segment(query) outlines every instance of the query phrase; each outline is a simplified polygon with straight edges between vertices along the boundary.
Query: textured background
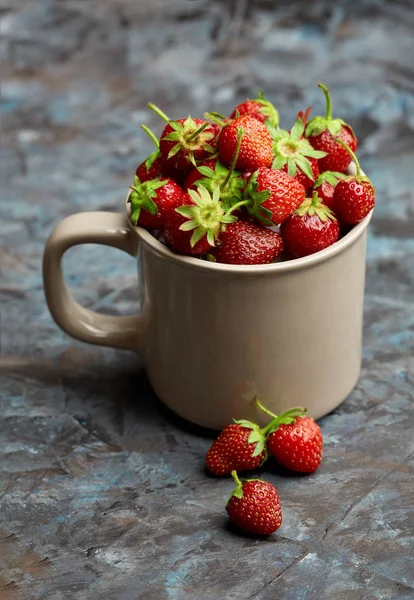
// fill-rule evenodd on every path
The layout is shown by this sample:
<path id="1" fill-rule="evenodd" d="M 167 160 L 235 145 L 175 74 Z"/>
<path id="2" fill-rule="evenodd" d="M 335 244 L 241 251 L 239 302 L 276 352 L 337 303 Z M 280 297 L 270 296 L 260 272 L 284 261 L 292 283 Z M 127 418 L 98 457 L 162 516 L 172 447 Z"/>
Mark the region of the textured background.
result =
<path id="1" fill-rule="evenodd" d="M 413 550 L 413 447 L 412 443 L 414 250 L 413 170 L 414 160 L 414 4 L 411 0 L 303 1 L 77 0 L 0 0 L 3 62 L 1 300 L 2 381 L 0 387 L 0 600 L 64 599 L 121 600 L 305 600 L 414 599 L 414 580 L 408 557 Z M 289 126 L 297 111 L 310 104 L 322 111 L 322 95 L 315 84 L 321 80 L 332 88 L 335 114 L 352 123 L 360 139 L 360 159 L 376 185 L 378 203 L 369 233 L 363 368 L 358 387 L 341 407 L 321 421 L 326 446 L 322 469 L 311 477 L 289 477 L 270 464 L 263 475 L 277 486 L 282 497 L 284 522 L 278 534 L 264 541 L 240 536 L 228 528 L 223 505 L 233 485 L 228 479 L 212 480 L 203 473 L 203 457 L 212 439 L 207 432 L 195 431 L 168 414 L 151 392 L 141 362 L 129 354 L 85 346 L 70 339 L 53 324 L 43 298 L 40 273 L 42 247 L 53 226 L 65 215 L 91 209 L 120 210 L 135 165 L 151 151 L 151 144 L 138 127 L 143 121 L 159 132 L 161 124 L 145 107 L 151 99 L 173 117 L 215 109 L 223 113 L 262 87 L 281 110 L 282 125 Z M 91 247 L 69 251 L 65 261 L 67 275 L 83 305 L 117 315 L 136 311 L 135 262 L 115 250 Z"/>

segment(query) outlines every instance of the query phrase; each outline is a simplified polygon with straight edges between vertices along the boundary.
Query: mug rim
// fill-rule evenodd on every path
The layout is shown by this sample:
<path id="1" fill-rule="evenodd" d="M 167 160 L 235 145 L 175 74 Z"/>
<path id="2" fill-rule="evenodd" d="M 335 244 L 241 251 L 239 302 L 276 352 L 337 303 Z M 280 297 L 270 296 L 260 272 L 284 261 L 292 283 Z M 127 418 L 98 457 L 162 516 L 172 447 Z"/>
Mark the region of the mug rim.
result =
<path id="1" fill-rule="evenodd" d="M 207 261 L 196 256 L 180 255 L 161 242 L 147 230 L 142 227 L 132 223 L 130 217 L 130 206 L 128 202 L 129 192 L 125 200 L 127 218 L 130 227 L 147 246 L 158 256 L 176 263 L 200 270 L 245 275 L 284 273 L 293 271 L 318 264 L 343 252 L 355 242 L 365 231 L 372 217 L 374 207 L 365 218 L 335 243 L 320 251 L 304 257 L 266 264 L 258 265 L 237 265 Z M 352 160 L 345 173 L 351 175 L 356 175 L 356 166 Z M 365 175 L 362 169 L 360 174 Z"/>
<path id="2" fill-rule="evenodd" d="M 141 226 L 133 225 L 130 220 L 130 211 L 128 202 L 126 202 L 126 212 L 129 224 L 141 240 L 158 256 L 176 263 L 203 271 L 224 272 L 230 274 L 250 275 L 261 274 L 284 273 L 315 265 L 335 256 L 348 248 L 364 233 L 372 217 L 374 208 L 361 222 L 354 226 L 351 230 L 335 243 L 320 251 L 305 257 L 261 265 L 237 265 L 214 262 L 201 259 L 196 256 L 183 255 L 176 253 Z"/>

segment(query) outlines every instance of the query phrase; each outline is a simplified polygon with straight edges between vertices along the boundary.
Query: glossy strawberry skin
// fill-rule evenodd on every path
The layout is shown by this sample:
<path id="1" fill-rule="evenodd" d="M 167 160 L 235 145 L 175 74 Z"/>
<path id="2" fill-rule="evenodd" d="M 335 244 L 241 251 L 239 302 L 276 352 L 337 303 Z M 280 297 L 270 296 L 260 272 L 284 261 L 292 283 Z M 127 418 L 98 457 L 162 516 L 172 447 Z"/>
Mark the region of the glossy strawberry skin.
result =
<path id="1" fill-rule="evenodd" d="M 344 125 L 337 136 L 333 136 L 327 129 L 318 135 L 309 137 L 308 139 L 314 149 L 326 152 L 327 156 L 319 159 L 319 169 L 321 173 L 325 171 L 332 171 L 345 172 L 352 159 L 344 147 L 335 141 L 335 137 L 340 139 L 350 147 L 354 153 L 357 147 L 357 141 L 349 128 Z"/>
<path id="2" fill-rule="evenodd" d="M 351 225 L 355 225 L 364 219 L 374 207 L 375 203 L 375 191 L 373 185 L 368 181 L 361 181 L 360 183 L 353 177 L 349 177 L 351 178 L 340 181 L 335 188 L 333 200 L 334 208 L 342 222 Z"/>
<path id="3" fill-rule="evenodd" d="M 279 234 L 275 232 L 244 220 L 240 220 L 236 222 L 226 226 L 226 230 L 220 234 L 220 242 L 212 253 L 218 262 L 229 264 L 252 265 L 265 264 L 273 262 L 283 249 L 283 241 Z"/>
<path id="4" fill-rule="evenodd" d="M 300 258 L 317 252 L 333 244 L 339 239 L 340 229 L 337 221 L 329 219 L 323 222 L 317 214 L 310 215 L 306 214 L 301 216 L 296 213 L 286 219 L 281 226 L 281 234 L 284 241 L 286 252 L 293 258 Z"/>
<path id="5" fill-rule="evenodd" d="M 165 166 L 161 156 L 157 156 L 157 157 L 152 164 L 148 170 L 145 164 L 145 161 L 138 166 L 136 170 L 136 174 L 142 183 L 154 179 L 158 177 L 167 177 Z"/>
<path id="6" fill-rule="evenodd" d="M 242 471 L 252 470 L 260 466 L 264 461 L 266 457 L 266 449 L 256 456 L 252 456 L 257 444 L 247 442 L 252 430 L 239 424 L 234 423 L 225 427 L 208 451 L 206 457 L 206 467 L 209 472 L 215 475 L 220 476 L 230 474 L 233 470 Z"/>
<path id="7" fill-rule="evenodd" d="M 168 123 L 165 127 L 160 137 L 160 153 L 164 162 L 170 170 L 188 172 L 193 166 L 189 159 L 189 153 L 184 149 L 179 150 L 178 153 L 170 158 L 168 158 L 169 153 L 174 147 L 177 142 L 163 139 L 168 135 L 175 131 L 172 126 Z M 218 132 L 222 129 L 214 125 L 209 124 L 203 133 L 211 133 L 212 137 L 208 140 L 209 146 L 215 147 L 217 140 Z M 194 158 L 197 162 L 200 161 L 206 160 L 210 154 L 210 153 L 200 146 L 194 149 Z M 205 123 L 203 119 L 194 118 L 195 127 L 199 127 Z M 186 119 L 179 119 L 175 122 L 184 126 Z"/>
<path id="8" fill-rule="evenodd" d="M 211 246 L 208 242 L 206 237 L 204 237 L 196 243 L 194 247 L 191 247 L 190 241 L 193 231 L 180 231 L 180 226 L 188 220 L 174 210 L 169 215 L 164 228 L 164 235 L 167 245 L 174 250 L 181 253 L 189 255 L 202 255 L 211 249 Z M 188 194 L 182 193 L 179 206 L 190 206 L 194 204 Z"/>
<path id="9" fill-rule="evenodd" d="M 184 185 L 184 190 L 192 189 L 197 190 L 197 186 L 195 184 L 197 181 L 205 177 L 195 166 L 188 174 L 185 180 Z M 210 167 L 213 171 L 218 160 L 216 158 L 212 159 L 208 159 L 200 164 L 200 166 Z"/>
<path id="10" fill-rule="evenodd" d="M 261 113 L 260 110 L 264 106 L 255 100 L 246 100 L 238 105 L 233 111 L 231 115 L 231 119 L 237 118 L 237 111 L 239 114 L 239 116 L 243 116 L 247 115 L 252 117 L 263 123 L 268 119 L 267 115 Z"/>
<path id="11" fill-rule="evenodd" d="M 307 192 L 313 185 L 319 175 L 319 170 L 318 159 L 311 157 L 307 157 L 307 159 L 310 163 L 313 176 L 313 181 L 298 167 L 296 173 L 295 178 L 298 182 L 302 184 Z M 285 164 L 282 169 L 282 170 L 287 173 L 289 168 Z"/>
<path id="12" fill-rule="evenodd" d="M 226 164 L 231 165 L 237 146 L 237 135 L 238 129 L 243 129 L 243 135 L 239 153 L 235 168 L 240 171 L 255 170 L 262 166 L 269 166 L 272 161 L 273 156 L 272 145 L 272 139 L 265 125 L 253 117 L 247 115 L 232 120 L 225 126 L 222 129 L 218 138 L 218 150 L 220 159 Z"/>
<path id="13" fill-rule="evenodd" d="M 157 206 L 158 211 L 158 215 L 153 215 L 142 208 L 138 221 L 138 225 L 146 228 L 155 229 L 162 228 L 170 217 L 170 216 L 174 209 L 182 204 L 182 200 L 183 192 L 179 185 L 171 179 L 165 179 L 165 185 L 164 185 L 156 190 L 156 197 L 153 199 Z"/>
<path id="14" fill-rule="evenodd" d="M 275 170 L 264 167 L 257 170 L 257 176 L 256 180 L 258 185 L 257 192 L 269 190 L 271 193 L 268 199 L 263 202 L 262 206 L 271 211 L 272 215 L 269 218 L 275 226 L 281 223 L 287 218 L 298 208 L 305 198 L 305 188 L 294 178 L 283 171 Z"/>
<path id="15" fill-rule="evenodd" d="M 314 472 L 321 465 L 323 441 L 322 433 L 317 423 L 311 417 L 297 417 L 294 423 L 287 425 L 280 425 L 278 429 L 269 435 L 267 445 L 270 452 L 279 464 L 290 470 L 297 472 L 308 473 Z"/>
<path id="16" fill-rule="evenodd" d="M 243 481 L 242 488 L 243 495 L 241 499 L 233 495 L 229 501 L 226 508 L 229 517 L 232 522 L 241 529 L 250 533 L 261 535 L 268 535 L 276 531 L 282 525 L 282 515 L 279 495 L 276 489 L 270 483 L 260 480 Z"/>
<path id="17" fill-rule="evenodd" d="M 316 187 L 318 195 L 325 205 L 332 210 L 334 210 L 334 191 L 336 186 L 334 186 L 327 181 L 323 181 L 320 186 Z"/>

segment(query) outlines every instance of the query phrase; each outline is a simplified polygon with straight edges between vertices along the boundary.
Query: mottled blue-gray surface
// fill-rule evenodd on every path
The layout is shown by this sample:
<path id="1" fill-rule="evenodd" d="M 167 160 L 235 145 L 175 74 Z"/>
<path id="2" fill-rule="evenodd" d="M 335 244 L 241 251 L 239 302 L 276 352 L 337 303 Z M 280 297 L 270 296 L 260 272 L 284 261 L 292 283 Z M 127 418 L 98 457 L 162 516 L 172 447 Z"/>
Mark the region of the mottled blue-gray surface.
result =
<path id="1" fill-rule="evenodd" d="M 413 170 L 414 160 L 414 4 L 411 0 L 307 1 L 97 0 L 0 0 L 2 23 L 3 98 L 1 288 L 2 379 L 0 393 L 0 599 L 103 600 L 368 600 L 414 598 L 413 549 L 413 344 L 414 252 Z M 224 113 L 261 87 L 277 105 L 287 127 L 298 110 L 310 105 L 322 110 L 322 95 L 315 84 L 322 79 L 333 91 L 335 112 L 353 125 L 360 139 L 360 159 L 377 187 L 377 206 L 369 233 L 363 368 L 357 388 L 340 408 L 320 422 L 326 442 L 322 469 L 310 477 L 289 477 L 270 464 L 262 474 L 281 492 L 284 522 L 279 532 L 265 541 L 241 536 L 228 528 L 224 505 L 233 484 L 227 479 L 213 480 L 203 472 L 203 460 L 212 436 L 185 426 L 162 407 L 150 389 L 141 362 L 130 354 L 86 346 L 69 339 L 53 324 L 43 298 L 40 271 L 42 248 L 53 226 L 64 216 L 86 209 L 120 210 L 134 167 L 152 148 L 139 126 L 142 120 L 159 132 L 161 123 L 144 108 L 151 99 L 176 118 L 190 111 L 197 116 L 212 108 Z M 120 314 L 136 311 L 135 262 L 117 251 L 94 247 L 72 250 L 64 260 L 68 278 L 82 304 L 107 313 Z"/>

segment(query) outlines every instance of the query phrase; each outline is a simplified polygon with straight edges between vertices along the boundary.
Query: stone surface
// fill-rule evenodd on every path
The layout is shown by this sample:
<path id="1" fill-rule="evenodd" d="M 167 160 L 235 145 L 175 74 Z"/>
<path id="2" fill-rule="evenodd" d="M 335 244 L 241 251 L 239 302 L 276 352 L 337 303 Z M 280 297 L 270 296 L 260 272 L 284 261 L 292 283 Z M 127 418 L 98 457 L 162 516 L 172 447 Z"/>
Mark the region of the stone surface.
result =
<path id="1" fill-rule="evenodd" d="M 282 2 L 259 1 L 122 0 L 1 0 L 2 29 L 3 95 L 1 290 L 2 294 L 0 418 L 0 597 L 4 600 L 24 599 L 159 600 L 313 600 L 406 599 L 414 597 L 413 554 L 413 374 L 414 222 L 412 180 L 414 157 L 414 5 L 411 0 Z M 144 106 L 152 99 L 174 118 L 211 109 L 227 113 L 237 102 L 263 88 L 280 109 L 283 124 L 290 125 L 297 111 L 311 103 L 316 111 L 322 110 L 322 96 L 315 84 L 322 79 L 333 91 L 335 112 L 353 125 L 360 139 L 359 157 L 377 187 L 377 206 L 369 233 L 363 368 L 358 386 L 342 406 L 320 422 L 326 442 L 322 469 L 310 477 L 287 476 L 270 463 L 262 473 L 281 493 L 284 521 L 279 533 L 263 541 L 239 535 L 228 526 L 223 505 L 233 486 L 228 479 L 212 480 L 203 471 L 203 458 L 211 440 L 211 433 L 190 428 L 166 411 L 152 393 L 140 360 L 128 354 L 86 346 L 71 340 L 53 324 L 43 298 L 40 269 L 43 244 L 52 228 L 65 214 L 92 209 L 119 210 L 135 165 L 151 151 L 151 143 L 138 126 L 142 121 L 160 132 L 161 124 Z M 107 313 L 122 314 L 136 311 L 135 262 L 112 250 L 94 247 L 71 250 L 65 261 L 68 279 L 82 304 Z"/>

